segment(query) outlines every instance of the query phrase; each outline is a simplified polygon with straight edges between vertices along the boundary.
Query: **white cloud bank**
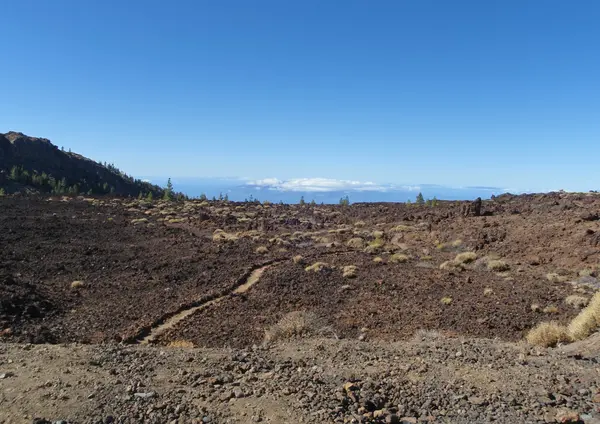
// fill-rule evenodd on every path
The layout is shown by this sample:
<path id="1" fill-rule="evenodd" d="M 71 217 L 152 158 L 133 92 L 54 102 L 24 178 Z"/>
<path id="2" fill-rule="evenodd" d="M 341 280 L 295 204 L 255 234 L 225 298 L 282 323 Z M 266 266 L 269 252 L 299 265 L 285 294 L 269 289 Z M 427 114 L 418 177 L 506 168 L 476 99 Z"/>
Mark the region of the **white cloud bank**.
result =
<path id="1" fill-rule="evenodd" d="M 250 181 L 246 185 L 258 187 L 272 190 L 294 192 L 320 192 L 343 191 L 376 191 L 383 192 L 391 190 L 404 190 L 413 191 L 420 190 L 420 186 L 396 186 L 349 180 L 342 180 L 323 178 L 302 178 L 286 180 L 280 180 L 276 178 L 268 178 L 260 180 Z"/>

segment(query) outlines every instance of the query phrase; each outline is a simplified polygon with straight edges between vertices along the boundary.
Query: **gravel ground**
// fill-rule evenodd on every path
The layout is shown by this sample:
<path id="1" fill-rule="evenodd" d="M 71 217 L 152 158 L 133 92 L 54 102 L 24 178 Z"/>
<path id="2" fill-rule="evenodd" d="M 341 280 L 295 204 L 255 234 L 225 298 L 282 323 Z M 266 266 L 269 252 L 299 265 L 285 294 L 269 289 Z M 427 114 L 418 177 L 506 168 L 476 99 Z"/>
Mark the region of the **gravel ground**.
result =
<path id="1" fill-rule="evenodd" d="M 516 423 L 573 422 L 600 423 L 600 388 L 598 336 L 580 344 L 569 345 L 568 350 L 533 348 L 521 343 L 508 343 L 484 339 L 447 338 L 429 331 L 403 343 L 385 344 L 379 342 L 320 339 L 293 340 L 275 346 L 244 349 L 212 349 L 111 345 L 38 345 L 0 344 L 0 422 L 7 423 L 245 423 L 260 422 L 283 423 L 406 423 L 429 422 L 456 423 Z"/>

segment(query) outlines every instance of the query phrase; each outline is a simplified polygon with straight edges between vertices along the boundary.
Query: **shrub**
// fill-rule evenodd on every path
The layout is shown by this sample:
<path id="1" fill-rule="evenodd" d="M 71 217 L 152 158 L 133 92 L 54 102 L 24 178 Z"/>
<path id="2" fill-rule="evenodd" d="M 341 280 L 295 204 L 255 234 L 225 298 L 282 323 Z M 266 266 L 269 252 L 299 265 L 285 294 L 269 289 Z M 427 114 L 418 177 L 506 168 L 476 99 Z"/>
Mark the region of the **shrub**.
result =
<path id="1" fill-rule="evenodd" d="M 287 339 L 305 335 L 317 334 L 323 326 L 321 322 L 314 313 L 302 311 L 295 311 L 287 314 L 278 322 L 265 331 L 264 340 L 266 342 L 272 342 L 283 339 Z"/>
<path id="2" fill-rule="evenodd" d="M 226 242 L 238 240 L 238 237 L 236 235 L 228 233 L 220 229 L 218 229 L 214 231 L 213 236 L 213 241 L 228 241 Z"/>
<path id="3" fill-rule="evenodd" d="M 461 263 L 454 260 L 450 260 L 452 261 L 446 261 L 442 263 L 439 267 L 440 269 L 447 270 L 463 270 L 465 266 Z"/>
<path id="4" fill-rule="evenodd" d="M 566 298 L 565 299 L 565 303 L 568 305 L 573 307 L 577 309 L 581 309 L 588 305 L 589 299 L 583 296 L 575 295 L 571 295 Z"/>
<path id="5" fill-rule="evenodd" d="M 579 276 L 582 277 L 595 277 L 596 275 L 596 271 L 592 269 L 584 269 L 579 272 Z"/>
<path id="6" fill-rule="evenodd" d="M 568 327 L 569 335 L 575 340 L 581 340 L 587 337 L 600 326 L 600 292 L 597 292 L 590 301 L 587 307 L 582 310 L 571 322 Z"/>
<path id="7" fill-rule="evenodd" d="M 542 311 L 545 313 L 550 314 L 554 314 L 559 312 L 558 308 L 554 305 L 546 305 L 548 306 L 544 307 Z"/>
<path id="8" fill-rule="evenodd" d="M 296 264 L 302 264 L 304 263 L 304 259 L 303 256 L 299 255 L 297 255 L 293 257 L 293 262 Z"/>
<path id="9" fill-rule="evenodd" d="M 459 254 L 455 257 L 454 261 L 465 264 L 470 263 L 476 260 L 477 258 L 477 254 L 473 252 L 464 252 Z"/>
<path id="10" fill-rule="evenodd" d="M 555 283 L 562 283 L 567 282 L 569 278 L 566 276 L 560 275 L 554 272 L 552 273 L 545 274 L 548 281 Z"/>
<path id="11" fill-rule="evenodd" d="M 377 249 L 381 248 L 385 245 L 385 241 L 381 238 L 376 238 L 369 243 L 369 247 Z"/>
<path id="12" fill-rule="evenodd" d="M 374 238 L 379 239 L 383 238 L 384 234 L 384 232 L 379 230 L 375 231 L 372 234 Z"/>
<path id="13" fill-rule="evenodd" d="M 360 249 L 364 248 L 364 239 L 363 239 L 359 237 L 354 237 L 347 241 L 346 246 L 353 248 Z"/>
<path id="14" fill-rule="evenodd" d="M 542 322 L 528 332 L 526 339 L 529 344 L 547 347 L 553 347 L 562 342 L 569 342 L 571 339 L 566 327 L 553 321 L 551 322 Z"/>
<path id="15" fill-rule="evenodd" d="M 305 268 L 305 271 L 310 272 L 321 272 L 325 270 L 331 269 L 330 265 L 324 262 L 317 262 Z"/>
<path id="16" fill-rule="evenodd" d="M 177 340 L 169 342 L 168 347 L 179 348 L 192 348 L 196 346 L 191 342 L 186 340 Z"/>
<path id="17" fill-rule="evenodd" d="M 511 268 L 510 267 L 505 261 L 501 260 L 492 260 L 487 263 L 487 268 L 492 271 L 499 272 L 507 271 Z"/>
<path id="18" fill-rule="evenodd" d="M 74 289 L 79 289 L 85 287 L 85 283 L 83 281 L 79 281 L 73 281 L 71 284 L 71 288 Z"/>
<path id="19" fill-rule="evenodd" d="M 362 221 L 358 221 L 354 223 L 354 226 L 357 227 L 363 227 L 367 224 L 365 222 L 361 220 Z"/>
<path id="20" fill-rule="evenodd" d="M 450 297 L 444 297 L 439 301 L 443 304 L 446 305 L 450 305 L 452 303 L 453 299 Z"/>
<path id="21" fill-rule="evenodd" d="M 396 226 L 391 229 L 392 232 L 407 232 L 412 230 L 413 228 L 413 227 L 401 224 Z"/>
<path id="22" fill-rule="evenodd" d="M 404 254 L 396 253 L 390 257 L 389 261 L 393 263 L 405 263 L 409 261 L 409 257 L 408 256 Z"/>
<path id="23" fill-rule="evenodd" d="M 379 264 L 383 263 L 383 259 L 380 257 L 375 257 L 373 260 L 373 262 Z"/>
<path id="24" fill-rule="evenodd" d="M 348 265 L 350 266 L 344 266 L 342 269 L 343 273 L 343 277 L 348 278 L 355 278 L 356 276 L 357 267 L 353 265 Z"/>
<path id="25" fill-rule="evenodd" d="M 264 246 L 260 246 L 256 248 L 256 253 L 259 254 L 264 254 L 268 253 L 268 248 Z"/>

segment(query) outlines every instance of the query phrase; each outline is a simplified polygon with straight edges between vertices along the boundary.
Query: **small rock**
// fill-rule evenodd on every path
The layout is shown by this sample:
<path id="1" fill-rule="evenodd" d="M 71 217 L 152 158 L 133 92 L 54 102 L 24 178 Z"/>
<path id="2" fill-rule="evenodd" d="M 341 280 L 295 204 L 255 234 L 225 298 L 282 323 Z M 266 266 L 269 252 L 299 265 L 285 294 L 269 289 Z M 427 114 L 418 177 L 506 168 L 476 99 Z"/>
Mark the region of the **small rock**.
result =
<path id="1" fill-rule="evenodd" d="M 3 379 L 8 378 L 13 376 L 15 375 L 11 372 L 7 372 L 3 373 L 0 373 L 0 379 Z"/>
<path id="2" fill-rule="evenodd" d="M 134 394 L 135 397 L 146 399 L 151 398 L 155 396 L 155 392 L 139 392 Z"/>

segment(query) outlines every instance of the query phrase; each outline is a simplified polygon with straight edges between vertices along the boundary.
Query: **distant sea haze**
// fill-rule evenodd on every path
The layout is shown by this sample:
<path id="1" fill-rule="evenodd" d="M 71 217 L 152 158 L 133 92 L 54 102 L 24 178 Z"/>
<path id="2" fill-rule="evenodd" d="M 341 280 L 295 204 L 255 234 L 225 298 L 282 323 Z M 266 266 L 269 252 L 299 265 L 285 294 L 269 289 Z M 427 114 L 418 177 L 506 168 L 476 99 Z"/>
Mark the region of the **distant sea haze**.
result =
<path id="1" fill-rule="evenodd" d="M 172 178 L 175 190 L 182 192 L 191 197 L 197 197 L 204 194 L 209 198 L 227 195 L 230 201 L 241 201 L 253 199 L 275 203 L 298 203 L 302 197 L 307 202 L 314 201 L 318 203 L 333 204 L 339 203 L 340 199 L 348 196 L 351 203 L 362 202 L 414 202 L 418 193 L 422 193 L 425 199 L 436 198 L 440 200 L 471 200 L 477 198 L 488 199 L 493 195 L 498 195 L 510 191 L 502 188 L 482 186 L 464 187 L 457 188 L 439 185 L 425 184 L 416 185 L 380 184 L 365 182 L 319 178 L 306 178 L 286 180 L 271 178 L 260 180 L 252 180 L 237 178 Z M 142 177 L 143 179 L 162 186 L 166 185 L 167 177 Z"/>

